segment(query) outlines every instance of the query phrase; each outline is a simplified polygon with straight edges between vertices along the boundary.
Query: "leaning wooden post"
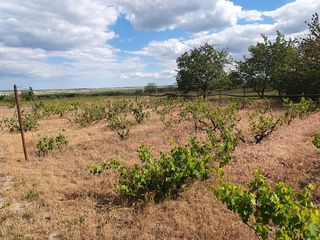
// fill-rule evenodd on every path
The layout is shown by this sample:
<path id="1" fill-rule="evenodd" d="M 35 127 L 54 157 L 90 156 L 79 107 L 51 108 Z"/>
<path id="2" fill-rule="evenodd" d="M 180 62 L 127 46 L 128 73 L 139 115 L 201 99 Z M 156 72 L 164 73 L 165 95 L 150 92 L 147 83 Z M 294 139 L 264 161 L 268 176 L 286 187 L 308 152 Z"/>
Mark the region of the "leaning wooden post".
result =
<path id="1" fill-rule="evenodd" d="M 19 96 L 18 94 L 16 85 L 14 85 L 14 91 L 16 104 L 18 116 L 19 123 L 21 135 L 22 142 L 24 154 L 25 160 L 28 161 L 28 156 L 26 146 L 24 132 L 22 119 L 21 114 L 20 107 Z"/>

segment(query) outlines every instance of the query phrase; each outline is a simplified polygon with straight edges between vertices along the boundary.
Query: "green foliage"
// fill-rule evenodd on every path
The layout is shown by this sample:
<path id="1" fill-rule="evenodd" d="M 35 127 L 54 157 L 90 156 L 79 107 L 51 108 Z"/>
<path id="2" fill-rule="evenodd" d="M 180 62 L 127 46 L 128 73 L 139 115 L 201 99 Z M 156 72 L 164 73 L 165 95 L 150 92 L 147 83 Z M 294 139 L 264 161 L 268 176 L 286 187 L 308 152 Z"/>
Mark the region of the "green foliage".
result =
<path id="1" fill-rule="evenodd" d="M 33 91 L 32 87 L 28 87 L 30 88 L 26 91 L 22 91 L 20 95 L 21 99 L 27 101 L 35 100 L 36 97 Z"/>
<path id="2" fill-rule="evenodd" d="M 11 133 L 18 133 L 20 132 L 20 128 L 18 118 L 19 117 L 15 116 L 11 118 L 4 118 L 1 120 L 0 121 L 0 126 L 2 130 L 6 130 Z M 37 122 L 39 121 L 38 117 L 33 114 L 23 114 L 22 112 L 22 118 L 23 130 L 26 132 L 31 131 L 35 131 L 38 127 L 39 123 Z"/>
<path id="3" fill-rule="evenodd" d="M 120 114 L 128 114 L 131 110 L 132 106 L 132 102 L 130 100 L 124 99 L 119 100 L 115 101 L 108 105 L 107 114 L 107 118 L 111 118 Z"/>
<path id="4" fill-rule="evenodd" d="M 43 156 L 47 154 L 49 154 L 47 153 L 56 149 L 61 149 L 67 146 L 69 142 L 68 141 L 65 135 L 63 134 L 64 130 L 61 131 L 58 136 L 52 137 L 54 136 L 45 136 L 41 138 L 38 142 L 36 146 L 38 153 L 39 156 Z"/>
<path id="5" fill-rule="evenodd" d="M 272 232 L 275 232 L 275 239 L 319 239 L 319 213 L 317 209 L 310 200 L 311 196 L 311 191 L 315 187 L 310 184 L 305 188 L 299 197 L 291 187 L 282 182 L 278 183 L 273 187 L 267 183 L 264 177 L 256 172 L 255 178 L 249 183 L 248 190 L 240 185 L 225 181 L 221 176 L 218 187 L 214 188 L 213 192 L 217 198 L 227 205 L 228 209 L 239 214 L 243 222 L 253 229 L 261 239 L 268 239 Z"/>
<path id="6" fill-rule="evenodd" d="M 194 125 L 194 130 L 197 131 L 199 127 L 199 125 L 203 123 L 206 119 L 211 109 L 211 107 L 210 102 L 205 100 L 201 98 L 200 98 L 195 101 L 189 101 L 181 112 L 180 115 L 182 118 L 183 119 L 190 119 L 193 121 Z"/>
<path id="7" fill-rule="evenodd" d="M 261 110 L 257 110 L 255 114 L 250 115 L 250 122 L 249 126 L 252 133 L 257 144 L 261 142 L 262 140 L 266 138 L 274 131 L 283 123 L 283 117 L 281 116 L 274 116 L 271 111 L 270 109 L 267 110 L 261 113 Z"/>
<path id="8" fill-rule="evenodd" d="M 136 120 L 137 124 L 139 124 L 143 123 L 146 119 L 150 117 L 150 113 L 147 110 L 144 103 L 141 101 L 135 101 L 135 102 L 132 107 L 131 111 Z"/>
<path id="9" fill-rule="evenodd" d="M 289 125 L 291 124 L 292 120 L 298 117 L 301 119 L 302 118 L 309 115 L 314 111 L 315 107 L 315 106 L 314 102 L 310 99 L 305 99 L 303 96 L 300 101 L 301 102 L 295 103 L 288 99 L 284 99 L 283 101 L 283 105 L 287 110 L 285 114 L 284 121 Z"/>
<path id="10" fill-rule="evenodd" d="M 125 140 L 128 139 L 130 130 L 133 125 L 133 123 L 129 120 L 125 114 L 121 114 L 110 117 L 108 120 L 107 119 L 109 129 L 117 133 L 121 140 Z"/>
<path id="11" fill-rule="evenodd" d="M 232 154 L 234 150 L 239 143 L 240 140 L 244 141 L 241 131 L 237 128 L 237 124 L 239 120 L 236 114 L 236 110 L 233 104 L 225 108 L 218 108 L 214 110 L 209 113 L 210 124 L 208 124 L 206 130 L 214 152 L 215 152 L 215 160 L 219 162 L 220 167 L 224 166 L 230 162 L 232 158 Z"/>
<path id="12" fill-rule="evenodd" d="M 2 131 L 7 130 L 11 133 L 18 133 L 20 130 L 19 123 L 17 117 L 13 117 L 11 118 L 4 118 L 0 120 L 0 124 Z"/>
<path id="13" fill-rule="evenodd" d="M 39 121 L 38 117 L 33 114 L 24 114 L 23 117 L 23 128 L 25 132 L 29 131 L 33 131 L 37 129 L 39 124 L 38 121 Z"/>
<path id="14" fill-rule="evenodd" d="M 174 146 L 169 153 L 165 153 L 161 152 L 159 159 L 155 158 L 147 147 L 143 146 L 139 147 L 139 157 L 141 162 L 141 166 L 136 164 L 129 168 L 120 165 L 118 161 L 113 160 L 110 162 L 99 165 L 92 166 L 91 171 L 93 173 L 99 173 L 105 169 L 110 168 L 120 173 L 120 178 L 115 187 L 124 195 L 134 199 L 143 199 L 145 200 L 152 196 L 153 196 L 156 201 L 160 200 L 166 196 L 177 194 L 179 190 L 196 180 L 206 179 L 211 171 L 209 164 L 212 160 L 210 153 L 210 147 L 206 144 L 201 144 L 193 138 L 187 146 Z"/>
<path id="15" fill-rule="evenodd" d="M 51 115 L 57 115 L 60 117 L 64 117 L 66 113 L 73 111 L 78 110 L 80 103 L 76 102 L 68 104 L 69 103 L 61 102 L 54 102 L 47 104 L 43 103 L 45 102 L 39 101 L 41 102 L 34 102 L 32 106 L 32 110 L 33 114 L 37 116 L 39 118 L 47 117 Z"/>
<path id="16" fill-rule="evenodd" d="M 81 124 L 79 125 L 86 126 L 95 123 L 102 120 L 106 118 L 107 116 L 106 106 L 103 104 L 96 103 L 98 104 L 90 105 L 85 105 L 85 106 L 82 112 L 76 114 L 75 118 L 74 119 L 75 122 Z"/>
<path id="17" fill-rule="evenodd" d="M 177 64 L 178 70 L 176 78 L 178 89 L 183 92 L 197 91 L 199 93 L 205 98 L 209 92 L 213 90 L 220 89 L 224 88 L 224 83 L 226 79 L 226 74 L 224 70 L 225 65 L 229 63 L 228 53 L 225 51 L 221 51 L 214 48 L 213 46 L 206 43 L 206 44 L 198 48 L 194 48 L 190 53 L 186 52 L 180 56 L 177 60 Z"/>
<path id="18" fill-rule="evenodd" d="M 243 139 L 241 131 L 237 129 L 237 124 L 239 120 L 236 114 L 236 109 L 235 104 L 230 104 L 224 108 L 211 108 L 210 102 L 203 100 L 196 100 L 198 101 L 188 103 L 185 108 L 181 113 L 181 116 L 185 118 L 189 116 L 193 119 L 195 127 L 195 131 L 201 123 L 203 125 L 207 133 L 211 148 L 215 156 L 215 160 L 219 162 L 220 166 L 224 166 L 231 160 L 233 151 L 238 144 L 240 140 L 244 140 Z"/>
<path id="19" fill-rule="evenodd" d="M 320 74 L 320 63 L 319 59 L 320 53 L 320 25 L 319 16 L 317 12 L 311 17 L 311 21 L 308 25 L 309 29 L 309 33 L 301 39 L 296 40 L 298 44 L 298 56 L 296 61 L 295 68 L 291 75 L 288 79 L 288 83 L 286 87 L 286 93 L 291 94 L 320 94 L 320 82 L 319 78 Z"/>
<path id="20" fill-rule="evenodd" d="M 165 100 L 162 101 L 161 109 L 160 107 L 157 111 L 158 114 L 160 114 L 160 119 L 166 128 L 171 128 L 175 121 L 174 110 L 175 106 L 175 102 L 171 99 L 167 99 Z"/>
<path id="21" fill-rule="evenodd" d="M 154 83 L 148 83 L 144 88 L 144 92 L 148 94 L 158 93 L 157 92 L 157 85 Z"/>
<path id="22" fill-rule="evenodd" d="M 280 93 L 284 93 L 284 81 L 286 81 L 290 72 L 294 69 L 294 65 L 297 54 L 296 48 L 291 40 L 286 40 L 284 36 L 277 31 L 277 37 L 274 42 L 271 42 L 266 35 L 262 35 L 264 41 L 249 47 L 250 56 L 242 61 L 238 62 L 238 73 L 240 79 L 248 86 L 253 88 L 262 99 L 267 88 L 276 88 Z"/>
<path id="23" fill-rule="evenodd" d="M 319 133 L 315 133 L 312 138 L 312 142 L 314 146 L 316 146 L 319 150 L 320 148 L 320 131 Z"/>

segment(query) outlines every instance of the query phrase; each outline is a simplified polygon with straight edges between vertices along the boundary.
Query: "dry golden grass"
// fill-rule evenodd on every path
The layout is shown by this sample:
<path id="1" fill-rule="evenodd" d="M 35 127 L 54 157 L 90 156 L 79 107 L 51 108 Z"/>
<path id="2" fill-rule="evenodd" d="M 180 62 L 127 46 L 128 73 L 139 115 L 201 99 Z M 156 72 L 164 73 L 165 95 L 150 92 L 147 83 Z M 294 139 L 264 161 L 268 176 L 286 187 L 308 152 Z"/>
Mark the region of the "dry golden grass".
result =
<path id="1" fill-rule="evenodd" d="M 98 176 L 89 175 L 89 169 L 92 164 L 114 157 L 123 157 L 123 162 L 128 165 L 138 162 L 137 148 L 142 144 L 150 145 L 154 154 L 170 149 L 170 140 L 185 144 L 193 130 L 193 125 L 186 121 L 169 129 L 164 129 L 158 115 L 152 111 L 150 119 L 143 125 L 134 126 L 127 141 L 120 141 L 115 133 L 106 129 L 105 124 L 98 124 L 84 128 L 57 117 L 42 120 L 37 131 L 26 134 L 30 161 L 26 163 L 23 158 L 20 135 L 0 132 L 0 199 L 4 200 L 5 206 L 0 209 L 0 239 L 46 239 L 53 234 L 60 235 L 60 239 L 255 239 L 255 234 L 241 220 L 214 197 L 210 189 L 216 182 L 215 175 L 205 182 L 197 182 L 187 189 L 176 199 L 169 199 L 159 204 L 149 203 L 143 208 L 138 204 L 131 206 L 126 205 L 113 188 L 118 176 L 109 170 Z M 235 182 L 246 183 L 254 170 L 259 169 L 272 181 L 285 181 L 301 188 L 311 181 L 320 186 L 320 161 L 319 154 L 310 141 L 312 133 L 320 129 L 320 113 L 316 113 L 305 119 L 294 121 L 291 126 L 283 126 L 268 139 L 257 145 L 249 142 L 241 145 L 236 149 L 233 160 L 226 168 L 226 172 Z M 37 157 L 35 146 L 40 136 L 57 134 L 60 128 L 66 129 L 65 134 L 71 143 L 66 150 L 53 152 L 44 157 Z M 242 119 L 239 125 L 243 128 L 248 140 L 248 110 L 238 112 Z M 13 115 L 14 110 L 0 107 L 0 117 Z M 316 191 L 314 201 L 318 203 L 320 193 L 319 186 Z"/>

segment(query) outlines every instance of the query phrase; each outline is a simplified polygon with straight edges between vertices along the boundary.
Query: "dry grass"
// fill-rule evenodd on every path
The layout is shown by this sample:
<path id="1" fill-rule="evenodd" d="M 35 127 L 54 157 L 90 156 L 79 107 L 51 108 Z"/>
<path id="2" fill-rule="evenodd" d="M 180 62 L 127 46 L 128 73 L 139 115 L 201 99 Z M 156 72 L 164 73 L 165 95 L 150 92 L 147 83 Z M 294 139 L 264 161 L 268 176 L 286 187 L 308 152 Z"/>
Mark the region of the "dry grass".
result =
<path id="1" fill-rule="evenodd" d="M 47 239 L 53 233 L 61 234 L 61 239 L 255 239 L 255 235 L 241 220 L 214 197 L 210 190 L 217 180 L 214 176 L 205 182 L 196 182 L 176 199 L 169 199 L 159 204 L 149 203 L 143 208 L 138 204 L 129 207 L 112 188 L 118 176 L 108 170 L 99 176 L 90 176 L 89 171 L 91 164 L 114 157 L 123 157 L 123 162 L 130 165 L 138 161 L 137 149 L 141 144 L 150 145 L 154 153 L 170 149 L 170 140 L 185 143 L 193 129 L 192 123 L 184 122 L 169 129 L 165 129 L 154 111 L 146 124 L 133 127 L 128 141 L 120 141 L 114 132 L 106 130 L 104 123 L 82 128 L 66 120 L 54 117 L 41 121 L 38 131 L 26 134 L 30 159 L 27 164 L 23 159 L 23 154 L 19 135 L 0 132 L 0 196 L 6 203 L 0 210 L 0 239 Z M 251 143 L 241 144 L 236 150 L 233 161 L 226 167 L 226 172 L 235 182 L 246 183 L 253 171 L 259 169 L 272 181 L 286 181 L 300 188 L 311 181 L 320 186 L 320 161 L 319 154 L 310 141 L 312 134 L 320 128 L 320 113 L 316 113 L 305 119 L 294 121 L 291 126 L 283 126 L 268 139 L 259 145 Z M 61 127 L 67 130 L 65 134 L 70 141 L 70 145 L 66 150 L 53 152 L 44 157 L 38 157 L 35 151 L 35 144 L 43 134 L 56 135 Z M 242 110 L 238 113 L 242 118 L 240 123 L 249 140 L 248 129 L 248 110 Z M 0 116 L 11 116 L 14 110 L 0 107 Z M 320 188 L 316 189 L 315 202 L 320 198 Z"/>

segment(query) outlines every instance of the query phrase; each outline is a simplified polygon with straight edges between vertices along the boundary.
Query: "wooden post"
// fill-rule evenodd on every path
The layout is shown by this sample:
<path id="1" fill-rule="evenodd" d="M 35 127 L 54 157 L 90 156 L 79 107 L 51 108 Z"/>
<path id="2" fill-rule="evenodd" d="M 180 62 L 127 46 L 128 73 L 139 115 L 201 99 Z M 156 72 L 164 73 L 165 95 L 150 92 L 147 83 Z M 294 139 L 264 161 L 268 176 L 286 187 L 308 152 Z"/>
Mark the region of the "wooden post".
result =
<path id="1" fill-rule="evenodd" d="M 17 91 L 17 87 L 18 86 L 14 85 L 14 91 L 16 104 L 18 116 L 19 123 L 21 135 L 22 142 L 24 154 L 25 160 L 28 161 L 28 156 L 26 147 L 24 131 L 20 108 L 19 96 Z"/>

